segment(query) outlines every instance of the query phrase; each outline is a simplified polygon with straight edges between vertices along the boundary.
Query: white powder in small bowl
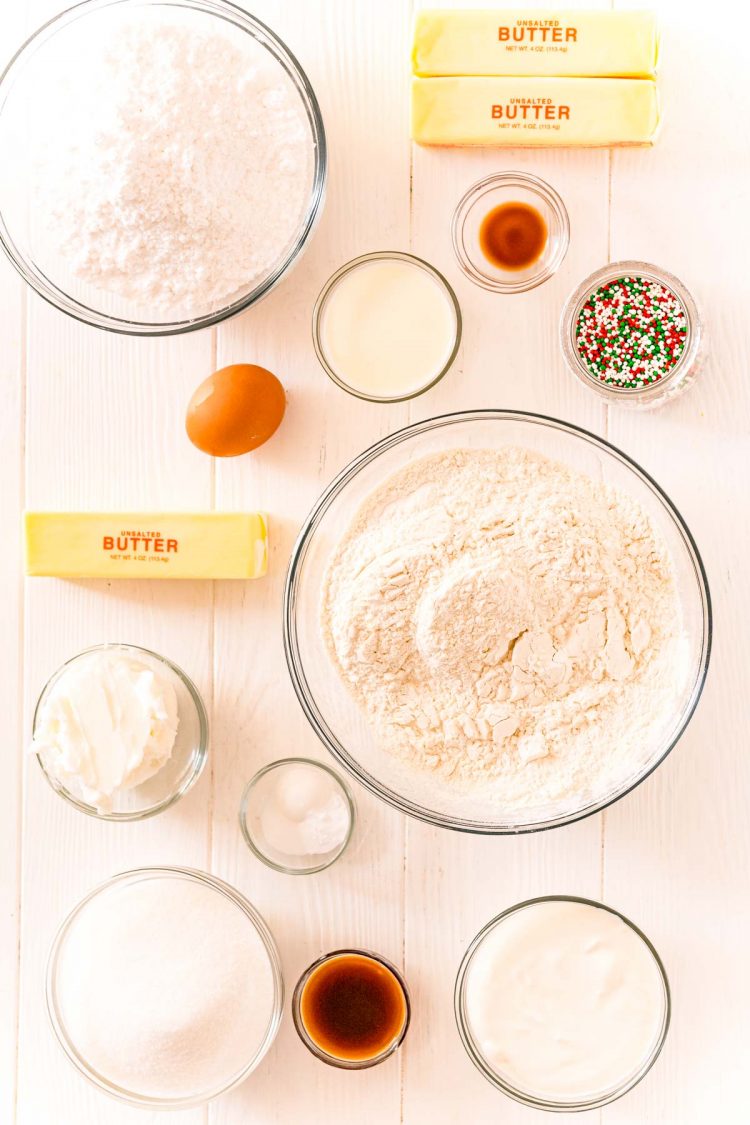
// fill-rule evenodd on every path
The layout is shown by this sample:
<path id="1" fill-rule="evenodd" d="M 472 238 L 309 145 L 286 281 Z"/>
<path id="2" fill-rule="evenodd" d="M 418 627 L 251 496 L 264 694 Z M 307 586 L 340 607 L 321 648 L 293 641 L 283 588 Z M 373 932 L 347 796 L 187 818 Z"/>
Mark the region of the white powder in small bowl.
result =
<path id="1" fill-rule="evenodd" d="M 138 1098 L 174 1100 L 209 1097 L 228 1086 L 265 1051 L 277 1007 L 271 958 L 257 928 L 241 907 L 214 885 L 190 874 L 168 871 L 139 872 L 103 887 L 76 914 L 56 956 L 53 989 L 56 1011 L 68 1042 L 88 1067 L 110 1084 Z"/>
<path id="2" fill-rule="evenodd" d="M 260 823 L 265 843 L 281 856 L 292 857 L 323 857 L 341 848 L 350 830 L 350 813 L 338 781 L 322 769 L 301 764 L 272 772 L 260 816 Z"/>
<path id="3" fill-rule="evenodd" d="M 92 13 L 57 35 L 59 44 L 48 60 L 34 128 L 38 158 L 34 174 L 35 218 L 74 277 L 96 289 L 136 303 L 144 319 L 189 319 L 222 309 L 275 270 L 293 244 L 310 198 L 314 147 L 306 109 L 290 75 L 260 42 L 226 22 L 193 10 L 124 5 L 122 9 Z"/>

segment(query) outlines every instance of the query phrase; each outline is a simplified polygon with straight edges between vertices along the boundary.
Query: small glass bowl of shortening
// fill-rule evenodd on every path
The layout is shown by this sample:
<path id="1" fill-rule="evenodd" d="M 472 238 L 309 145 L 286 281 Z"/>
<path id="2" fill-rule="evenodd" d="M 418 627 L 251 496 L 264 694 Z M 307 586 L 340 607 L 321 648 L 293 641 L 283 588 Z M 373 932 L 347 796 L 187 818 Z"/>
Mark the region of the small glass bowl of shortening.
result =
<path id="1" fill-rule="evenodd" d="M 285 874 L 313 874 L 328 868 L 343 854 L 351 839 L 356 816 L 356 807 L 350 788 L 340 775 L 326 765 L 312 759 L 288 758 L 270 763 L 254 776 L 243 791 L 239 815 L 241 831 L 250 850 L 266 865 Z"/>
<path id="2" fill-rule="evenodd" d="M 85 650 L 61 666 L 44 687 L 35 710 L 31 748 L 52 788 L 77 809 L 100 819 L 120 821 L 138 820 L 157 814 L 172 805 L 195 784 L 207 759 L 208 719 L 200 694 L 188 676 L 169 660 L 143 648 L 124 644 L 105 644 Z"/>

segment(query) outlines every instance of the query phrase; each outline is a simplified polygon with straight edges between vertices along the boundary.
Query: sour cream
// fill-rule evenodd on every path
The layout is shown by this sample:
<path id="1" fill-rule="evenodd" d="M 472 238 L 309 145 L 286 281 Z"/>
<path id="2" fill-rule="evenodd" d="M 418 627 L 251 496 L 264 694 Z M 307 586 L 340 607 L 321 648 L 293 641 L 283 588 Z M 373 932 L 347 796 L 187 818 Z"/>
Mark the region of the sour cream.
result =
<path id="1" fill-rule="evenodd" d="M 42 701 L 35 725 L 31 750 L 43 757 L 45 770 L 68 790 L 103 812 L 110 811 L 115 792 L 134 788 L 155 775 L 170 758 L 176 739 L 178 724 L 178 703 L 175 688 L 155 660 L 151 662 L 146 653 L 137 658 L 123 649 L 95 650 L 84 654 L 63 668 Z"/>
<path id="2" fill-rule="evenodd" d="M 667 994 L 661 968 L 645 940 L 617 914 L 593 904 L 563 899 L 531 903 L 502 918 L 478 946 L 467 969 L 464 1011 L 470 1037 L 490 1070 L 512 1089 L 542 1102 L 584 1105 L 626 1088 L 655 1054 L 665 1032 Z"/>

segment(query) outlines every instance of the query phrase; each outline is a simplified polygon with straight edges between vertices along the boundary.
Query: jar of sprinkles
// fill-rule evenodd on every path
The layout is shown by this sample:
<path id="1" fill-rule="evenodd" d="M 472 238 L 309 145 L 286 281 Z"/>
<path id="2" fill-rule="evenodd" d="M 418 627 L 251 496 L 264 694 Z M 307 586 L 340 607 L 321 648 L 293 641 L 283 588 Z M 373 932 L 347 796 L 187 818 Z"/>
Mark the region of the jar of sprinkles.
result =
<path id="1" fill-rule="evenodd" d="M 674 276 L 651 264 L 635 261 L 622 261 L 608 265 L 588 277 L 568 299 L 561 316 L 561 344 L 566 362 L 576 376 L 599 395 L 619 405 L 650 408 L 662 405 L 690 385 L 701 366 L 705 349 L 705 333 L 696 304 L 685 286 Z"/>

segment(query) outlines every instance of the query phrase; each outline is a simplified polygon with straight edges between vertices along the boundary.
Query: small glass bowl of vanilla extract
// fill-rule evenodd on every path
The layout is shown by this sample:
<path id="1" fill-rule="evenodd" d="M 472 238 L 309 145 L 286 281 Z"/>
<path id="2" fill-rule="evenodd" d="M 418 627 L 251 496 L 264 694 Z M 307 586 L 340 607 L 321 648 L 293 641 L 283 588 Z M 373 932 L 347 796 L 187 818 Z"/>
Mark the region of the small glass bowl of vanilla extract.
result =
<path id="1" fill-rule="evenodd" d="M 529 173 L 510 171 L 490 176 L 473 185 L 458 203 L 452 222 L 452 236 L 455 253 L 463 272 L 477 285 L 498 293 L 521 293 L 536 287 L 554 275 L 567 253 L 570 237 L 569 217 L 562 199 L 551 185 Z"/>
<path id="2" fill-rule="evenodd" d="M 367 1069 L 385 1061 L 401 1046 L 409 1027 L 411 1012 L 409 996 L 405 981 L 394 965 L 383 957 L 365 950 L 341 949 L 325 955 L 309 966 L 296 985 L 292 1000 L 292 1014 L 295 1027 L 302 1041 L 315 1057 L 331 1066 L 351 1070 Z"/>

